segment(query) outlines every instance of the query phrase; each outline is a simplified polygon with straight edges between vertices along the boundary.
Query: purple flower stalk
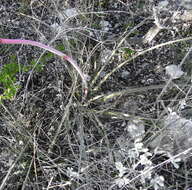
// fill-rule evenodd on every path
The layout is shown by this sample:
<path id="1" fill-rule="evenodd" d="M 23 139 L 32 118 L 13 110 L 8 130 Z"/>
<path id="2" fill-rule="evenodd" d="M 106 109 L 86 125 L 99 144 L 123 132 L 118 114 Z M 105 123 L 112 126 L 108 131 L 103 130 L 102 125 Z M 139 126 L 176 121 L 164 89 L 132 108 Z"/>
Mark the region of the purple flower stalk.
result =
<path id="1" fill-rule="evenodd" d="M 87 95 L 88 87 L 85 76 L 77 64 L 75 60 L 74 60 L 70 57 L 60 51 L 57 50 L 47 45 L 43 44 L 42 43 L 30 40 L 16 39 L 6 39 L 0 38 L 0 44 L 22 44 L 27 45 L 36 46 L 43 49 L 53 53 L 54 54 L 58 55 L 59 56 L 63 59 L 66 60 L 74 67 L 81 77 L 84 87 L 84 93 L 85 97 Z"/>

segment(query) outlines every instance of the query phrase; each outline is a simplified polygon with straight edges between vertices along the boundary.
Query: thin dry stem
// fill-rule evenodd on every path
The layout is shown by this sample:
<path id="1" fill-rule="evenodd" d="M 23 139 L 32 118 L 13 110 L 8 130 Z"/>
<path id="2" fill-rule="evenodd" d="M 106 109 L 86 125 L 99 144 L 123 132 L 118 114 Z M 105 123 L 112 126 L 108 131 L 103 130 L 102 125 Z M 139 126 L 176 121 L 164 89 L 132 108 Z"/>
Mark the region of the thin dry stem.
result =
<path id="1" fill-rule="evenodd" d="M 169 45 L 175 43 L 186 41 L 192 40 L 192 36 L 188 37 L 180 39 L 170 41 L 160 44 L 157 45 L 149 48 L 140 52 L 139 52 L 131 57 L 131 58 L 123 62 L 116 67 L 110 72 L 107 74 L 106 75 L 94 89 L 94 91 L 97 91 L 102 84 L 115 72 L 122 67 L 127 64 L 131 61 L 140 56 L 145 54 L 146 53 L 151 51 L 155 49 L 157 49 L 161 47 Z"/>

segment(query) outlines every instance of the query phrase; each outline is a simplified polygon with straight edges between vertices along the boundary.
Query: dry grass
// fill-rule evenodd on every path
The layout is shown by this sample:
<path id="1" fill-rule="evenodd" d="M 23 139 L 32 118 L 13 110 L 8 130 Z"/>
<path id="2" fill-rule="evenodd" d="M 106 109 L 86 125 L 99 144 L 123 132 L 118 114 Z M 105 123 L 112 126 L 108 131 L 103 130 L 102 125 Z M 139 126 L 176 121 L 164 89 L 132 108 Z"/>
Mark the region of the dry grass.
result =
<path id="1" fill-rule="evenodd" d="M 60 59 L 54 56 L 47 59 L 42 71 L 20 72 L 16 77 L 21 87 L 13 101 L 4 101 L 0 106 L 0 116 L 1 132 L 0 141 L 1 145 L 0 154 L 0 190 L 19 189 L 25 190 L 32 189 L 64 189 L 79 190 L 88 189 L 92 190 L 103 189 L 127 189 L 131 190 L 140 189 L 152 190 L 157 189 L 188 189 L 192 186 L 191 155 L 189 147 L 171 156 L 174 146 L 163 152 L 150 145 L 159 134 L 165 134 L 165 121 L 171 110 L 186 119 L 191 119 L 191 78 L 190 55 L 189 50 L 191 46 L 191 27 L 177 26 L 178 30 L 163 30 L 152 40 L 152 44 L 143 44 L 139 42 L 153 24 L 153 15 L 148 9 L 147 2 L 139 0 L 135 1 L 118 1 L 113 2 L 109 0 L 92 1 L 88 0 L 82 1 L 40 1 L 33 0 L 29 1 L 3 1 L 0 6 L 2 16 L 0 20 L 2 38 L 23 38 L 39 41 L 57 48 L 62 48 L 63 52 L 75 58 L 88 79 L 89 91 L 87 99 L 83 101 L 82 94 L 81 80 L 78 74 L 69 64 L 63 65 Z M 36 60 L 36 64 L 41 64 L 41 58 L 44 53 L 34 47 L 22 46 L 2 46 L 0 50 L 0 65 L 8 64 L 10 55 L 16 54 L 18 64 L 28 65 L 31 60 Z M 165 73 L 165 66 L 172 64 L 180 65 L 187 75 L 175 80 L 169 80 Z M 181 108 L 183 100 L 187 103 L 185 109 Z M 178 160 L 181 154 L 184 160 Z"/>

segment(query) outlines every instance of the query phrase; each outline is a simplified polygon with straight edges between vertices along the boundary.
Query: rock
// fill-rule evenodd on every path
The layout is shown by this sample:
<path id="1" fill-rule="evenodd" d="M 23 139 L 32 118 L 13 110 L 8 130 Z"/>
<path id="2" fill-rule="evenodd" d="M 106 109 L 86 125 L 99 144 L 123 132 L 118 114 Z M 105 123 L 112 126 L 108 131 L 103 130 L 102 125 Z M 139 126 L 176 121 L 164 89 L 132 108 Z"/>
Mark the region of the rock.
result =
<path id="1" fill-rule="evenodd" d="M 165 70 L 166 68 L 166 74 L 170 76 L 171 79 L 177 79 L 181 77 L 184 73 L 179 66 L 172 64 L 167 66 L 166 66 Z"/>

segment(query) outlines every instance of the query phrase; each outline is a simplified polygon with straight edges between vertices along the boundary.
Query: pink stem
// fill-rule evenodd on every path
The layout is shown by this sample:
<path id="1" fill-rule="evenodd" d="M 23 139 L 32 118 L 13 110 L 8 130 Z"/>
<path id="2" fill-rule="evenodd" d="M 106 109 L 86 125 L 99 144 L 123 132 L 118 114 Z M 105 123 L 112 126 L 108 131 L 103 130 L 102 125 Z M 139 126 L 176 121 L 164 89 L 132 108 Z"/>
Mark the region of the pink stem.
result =
<path id="1" fill-rule="evenodd" d="M 16 39 L 6 39 L 0 38 L 0 44 L 22 44 L 35 46 L 39 47 L 59 56 L 65 60 L 66 60 L 70 63 L 72 64 L 72 65 L 77 71 L 81 77 L 82 79 L 82 83 L 83 81 L 85 91 L 84 93 L 87 93 L 88 87 L 85 77 L 83 73 L 77 64 L 75 60 L 74 60 L 70 57 L 60 51 L 57 50 L 47 45 L 43 44 L 42 43 L 30 40 Z M 86 95 L 88 94 L 84 94 Z"/>

